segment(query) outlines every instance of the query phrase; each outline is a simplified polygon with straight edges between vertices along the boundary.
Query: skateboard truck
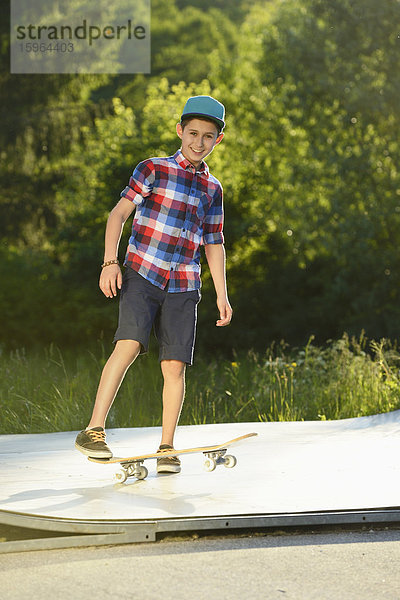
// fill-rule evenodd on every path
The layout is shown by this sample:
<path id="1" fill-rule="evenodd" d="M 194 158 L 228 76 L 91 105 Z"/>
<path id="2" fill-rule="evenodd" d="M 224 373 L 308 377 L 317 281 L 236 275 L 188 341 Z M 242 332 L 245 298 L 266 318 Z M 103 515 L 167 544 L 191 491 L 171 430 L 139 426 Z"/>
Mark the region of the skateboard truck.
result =
<path id="1" fill-rule="evenodd" d="M 118 483 L 124 483 L 128 477 L 136 477 L 136 479 L 141 480 L 145 479 L 148 474 L 148 470 L 143 464 L 144 460 L 137 460 L 133 461 L 121 462 L 121 469 L 115 473 L 114 478 Z"/>
<path id="2" fill-rule="evenodd" d="M 204 469 L 211 472 L 211 471 L 215 470 L 216 466 L 222 464 L 228 468 L 232 468 L 236 465 L 237 461 L 235 456 L 231 455 L 226 455 L 226 449 L 220 449 L 220 450 L 208 452 L 203 452 L 206 458 L 204 465 Z"/>

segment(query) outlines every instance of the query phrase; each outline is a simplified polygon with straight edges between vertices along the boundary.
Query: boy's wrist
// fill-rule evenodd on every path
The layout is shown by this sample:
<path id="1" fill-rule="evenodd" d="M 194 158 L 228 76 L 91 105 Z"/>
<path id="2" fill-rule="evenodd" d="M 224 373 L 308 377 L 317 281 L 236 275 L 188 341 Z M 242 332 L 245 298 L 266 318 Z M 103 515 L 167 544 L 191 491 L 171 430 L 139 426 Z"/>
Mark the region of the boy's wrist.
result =
<path id="1" fill-rule="evenodd" d="M 107 261 L 105 260 L 101 266 L 101 268 L 104 268 L 111 265 L 115 265 L 113 264 L 119 265 L 119 260 L 117 259 L 112 259 Z"/>
<path id="2" fill-rule="evenodd" d="M 221 289 L 216 289 L 216 295 L 217 299 L 223 300 L 227 300 L 228 298 L 228 293 L 226 287 L 222 288 L 222 286 L 221 285 Z"/>
<path id="3" fill-rule="evenodd" d="M 217 295 L 217 299 L 216 300 L 217 304 L 226 304 L 226 305 L 230 304 L 227 294 L 220 294 L 222 295 Z"/>

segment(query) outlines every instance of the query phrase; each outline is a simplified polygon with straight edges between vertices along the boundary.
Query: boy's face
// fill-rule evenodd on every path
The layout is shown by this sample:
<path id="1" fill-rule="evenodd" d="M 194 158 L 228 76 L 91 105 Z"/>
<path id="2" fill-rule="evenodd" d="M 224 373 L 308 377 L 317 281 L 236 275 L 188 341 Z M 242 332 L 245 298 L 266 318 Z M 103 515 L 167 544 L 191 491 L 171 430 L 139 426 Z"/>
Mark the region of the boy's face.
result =
<path id="1" fill-rule="evenodd" d="M 214 147 L 219 144 L 223 137 L 223 133 L 218 134 L 218 130 L 215 124 L 209 121 L 193 118 L 186 125 L 184 130 L 179 122 L 177 125 L 177 133 L 182 142 L 182 155 L 197 168 L 198 168 L 205 157 L 210 154 Z"/>

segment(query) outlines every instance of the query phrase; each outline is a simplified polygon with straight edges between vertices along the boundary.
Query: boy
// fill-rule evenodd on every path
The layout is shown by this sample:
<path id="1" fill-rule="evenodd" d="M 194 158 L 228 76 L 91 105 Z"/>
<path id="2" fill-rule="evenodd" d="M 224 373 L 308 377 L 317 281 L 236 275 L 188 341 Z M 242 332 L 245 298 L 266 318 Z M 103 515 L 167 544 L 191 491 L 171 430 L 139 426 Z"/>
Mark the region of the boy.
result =
<path id="1" fill-rule="evenodd" d="M 156 472 L 180 472 L 180 460 L 176 457 L 162 457 L 162 451 L 173 449 L 173 441 L 184 398 L 186 364 L 192 365 L 195 337 L 197 306 L 200 299 L 200 244 L 205 244 L 205 252 L 215 288 L 220 318 L 215 325 L 227 326 L 233 316 L 226 289 L 224 238 L 222 233 L 223 219 L 222 188 L 218 180 L 210 174 L 203 160 L 223 138 L 225 110 L 222 104 L 210 96 L 196 96 L 188 99 L 176 129 L 182 144 L 174 156 L 144 160 L 136 167 L 118 203 L 111 212 L 107 222 L 105 237 L 105 251 L 99 285 L 106 298 L 113 298 L 121 290 L 118 328 L 114 338 L 115 348 L 103 370 L 91 419 L 87 429 L 78 434 L 75 445 L 83 453 L 89 456 L 104 458 L 111 457 L 112 453 L 106 443 L 104 430 L 106 418 L 126 372 L 138 355 L 147 351 L 150 333 L 153 325 L 159 344 L 159 358 L 164 381 L 163 400 L 162 435 Z M 124 224 L 135 208 L 131 235 L 124 263 L 127 268 L 122 276 L 117 257 L 120 238 Z"/>

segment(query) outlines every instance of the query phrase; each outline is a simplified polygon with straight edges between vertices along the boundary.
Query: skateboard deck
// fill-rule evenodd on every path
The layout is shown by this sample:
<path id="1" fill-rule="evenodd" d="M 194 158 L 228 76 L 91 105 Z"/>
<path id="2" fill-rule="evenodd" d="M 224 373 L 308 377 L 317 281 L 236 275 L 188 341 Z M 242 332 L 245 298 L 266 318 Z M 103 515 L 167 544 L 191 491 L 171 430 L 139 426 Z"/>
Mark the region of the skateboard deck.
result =
<path id="1" fill-rule="evenodd" d="M 227 448 L 244 440 L 259 435 L 256 433 L 248 433 L 220 444 L 182 449 L 174 449 L 170 451 L 156 452 L 141 455 L 126 457 L 98 458 L 88 457 L 89 461 L 99 464 L 120 464 L 122 468 L 115 475 L 115 479 L 122 484 L 129 477 L 135 477 L 138 479 L 145 479 L 148 474 L 148 470 L 143 464 L 145 460 L 178 455 L 199 453 L 203 453 L 206 457 L 204 468 L 208 471 L 213 471 L 217 465 L 223 464 L 226 468 L 231 468 L 235 466 L 237 461 L 235 456 L 226 454 Z"/>

